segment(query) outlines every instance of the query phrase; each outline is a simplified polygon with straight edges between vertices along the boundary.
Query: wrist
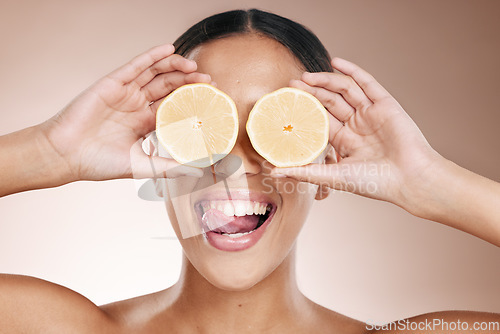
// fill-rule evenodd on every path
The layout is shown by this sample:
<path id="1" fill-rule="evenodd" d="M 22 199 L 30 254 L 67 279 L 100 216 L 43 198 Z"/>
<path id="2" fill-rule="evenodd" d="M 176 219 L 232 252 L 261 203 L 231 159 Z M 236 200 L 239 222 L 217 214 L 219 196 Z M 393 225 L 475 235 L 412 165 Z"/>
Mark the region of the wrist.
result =
<path id="1" fill-rule="evenodd" d="M 411 172 L 403 173 L 403 180 L 400 187 L 401 201 L 398 205 L 410 213 L 418 217 L 435 221 L 439 220 L 446 196 L 446 184 L 451 172 L 452 162 L 439 155 L 436 151 L 432 150 L 424 155 L 419 159 L 418 167 L 410 169 Z"/>
<path id="2" fill-rule="evenodd" d="M 34 126 L 0 137 L 0 196 L 3 196 L 29 190 L 59 186 L 72 181 L 72 175 L 66 165 L 51 147 L 50 143 L 41 130 L 41 126 Z"/>
<path id="3" fill-rule="evenodd" d="M 37 155 L 38 153 L 43 164 L 42 170 L 44 178 L 49 182 L 49 186 L 57 186 L 76 181 L 78 181 L 78 171 L 75 170 L 57 149 L 55 144 L 51 138 L 50 134 L 52 130 L 51 126 L 52 120 L 48 121 L 33 127 L 37 149 Z"/>
<path id="4" fill-rule="evenodd" d="M 500 214 L 497 209 L 500 190 L 499 184 L 459 166 L 451 161 L 441 157 L 431 164 L 428 169 L 409 183 L 410 187 L 405 187 L 405 195 L 402 207 L 411 213 L 422 218 L 438 222 L 476 236 L 495 245 L 500 246 Z"/>

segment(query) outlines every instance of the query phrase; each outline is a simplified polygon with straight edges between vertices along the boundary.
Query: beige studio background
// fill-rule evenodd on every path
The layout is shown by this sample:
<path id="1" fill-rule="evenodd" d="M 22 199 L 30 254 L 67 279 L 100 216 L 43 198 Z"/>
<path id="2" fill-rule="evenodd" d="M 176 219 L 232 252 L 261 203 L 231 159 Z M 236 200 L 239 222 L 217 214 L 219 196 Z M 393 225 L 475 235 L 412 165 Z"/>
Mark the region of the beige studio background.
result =
<path id="1" fill-rule="evenodd" d="M 432 145 L 444 156 L 473 171 L 500 182 L 499 82 L 500 34 L 500 2 L 494 1 L 274 1 L 129 1 L 2 1 L 0 5 L 1 52 L 0 57 L 0 135 L 45 121 L 95 80 L 151 46 L 173 40 L 196 21 L 216 12 L 242 7 L 267 9 L 301 22 L 316 32 L 333 55 L 338 55 L 358 63 L 372 73 L 399 101 L 420 127 Z M 299 240 L 298 280 L 304 293 L 317 302 L 337 311 L 365 321 L 387 321 L 424 312 L 448 309 L 467 309 L 500 312 L 500 249 L 475 238 L 435 223 L 415 218 L 395 206 L 346 194 L 336 193 L 327 200 L 317 204 Z M 163 289 L 176 281 L 179 271 L 181 249 L 169 225 L 162 202 L 147 202 L 138 198 L 133 180 L 121 180 L 101 183 L 81 182 L 53 189 L 22 193 L 0 199 L 0 272 L 32 275 L 67 286 L 100 304 Z"/>

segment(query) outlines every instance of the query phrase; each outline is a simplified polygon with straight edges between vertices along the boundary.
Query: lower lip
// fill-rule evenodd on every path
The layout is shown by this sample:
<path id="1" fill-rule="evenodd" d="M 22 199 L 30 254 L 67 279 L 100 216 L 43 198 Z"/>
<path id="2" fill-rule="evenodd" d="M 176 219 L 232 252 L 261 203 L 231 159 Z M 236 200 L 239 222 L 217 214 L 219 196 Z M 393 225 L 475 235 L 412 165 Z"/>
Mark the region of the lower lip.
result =
<path id="1" fill-rule="evenodd" d="M 264 233 L 266 229 L 269 225 L 274 215 L 276 209 L 274 207 L 269 215 L 268 219 L 257 229 L 250 233 L 237 238 L 232 238 L 226 235 L 224 235 L 214 232 L 209 231 L 205 233 L 206 238 L 211 246 L 217 249 L 224 251 L 241 251 L 249 248 L 253 246 L 260 240 Z"/>

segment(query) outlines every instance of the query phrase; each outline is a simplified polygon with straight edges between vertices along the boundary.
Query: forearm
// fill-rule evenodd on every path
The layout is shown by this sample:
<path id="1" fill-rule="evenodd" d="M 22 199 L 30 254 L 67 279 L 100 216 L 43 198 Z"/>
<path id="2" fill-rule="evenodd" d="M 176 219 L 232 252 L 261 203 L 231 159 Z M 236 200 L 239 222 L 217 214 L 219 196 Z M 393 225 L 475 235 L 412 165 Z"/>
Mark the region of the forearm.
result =
<path id="1" fill-rule="evenodd" d="M 44 188 L 59 186 L 72 181 L 72 174 L 70 169 L 61 157 L 57 154 L 43 134 L 39 126 L 34 126 L 9 134 L 0 137 L 0 197 L 23 191 Z"/>
<path id="2" fill-rule="evenodd" d="M 405 207 L 408 211 L 422 218 L 436 221 L 474 235 L 500 247 L 500 184 L 463 168 L 448 160 L 441 158 L 438 162 L 434 164 L 434 168 L 426 174 L 425 179 L 421 180 L 409 192 Z"/>

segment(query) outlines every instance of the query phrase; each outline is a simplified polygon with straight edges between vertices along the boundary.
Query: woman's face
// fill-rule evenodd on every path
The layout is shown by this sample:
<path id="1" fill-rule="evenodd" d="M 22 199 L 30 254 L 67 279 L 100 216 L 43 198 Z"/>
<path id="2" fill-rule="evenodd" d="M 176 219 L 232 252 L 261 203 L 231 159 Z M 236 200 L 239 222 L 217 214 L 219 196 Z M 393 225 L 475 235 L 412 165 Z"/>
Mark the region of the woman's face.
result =
<path id="1" fill-rule="evenodd" d="M 284 46 L 272 39 L 256 35 L 237 35 L 209 42 L 198 47 L 190 53 L 189 57 L 197 62 L 199 72 L 210 74 L 217 87 L 233 99 L 238 109 L 240 126 L 236 145 L 228 156 L 215 165 L 215 179 L 210 168 L 205 168 L 205 176 L 198 180 L 183 178 L 168 181 L 169 198 L 166 203 L 170 219 L 183 247 L 186 256 L 199 273 L 215 286 L 228 290 L 242 290 L 250 288 L 271 273 L 291 251 L 316 194 L 317 186 L 305 183 L 300 183 L 291 179 L 270 178 L 269 173 L 272 165 L 263 159 L 252 147 L 245 128 L 249 113 L 257 100 L 265 94 L 289 85 L 290 79 L 299 79 L 304 71 L 302 65 Z"/>

